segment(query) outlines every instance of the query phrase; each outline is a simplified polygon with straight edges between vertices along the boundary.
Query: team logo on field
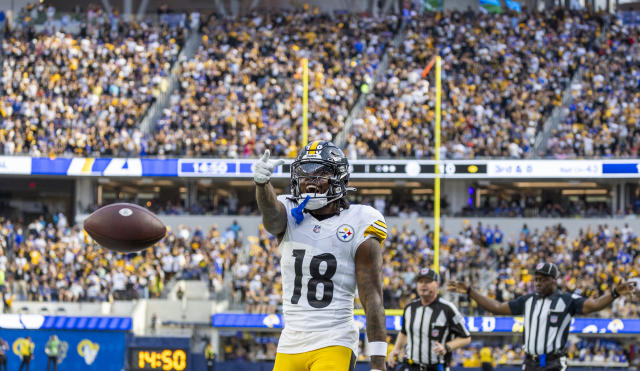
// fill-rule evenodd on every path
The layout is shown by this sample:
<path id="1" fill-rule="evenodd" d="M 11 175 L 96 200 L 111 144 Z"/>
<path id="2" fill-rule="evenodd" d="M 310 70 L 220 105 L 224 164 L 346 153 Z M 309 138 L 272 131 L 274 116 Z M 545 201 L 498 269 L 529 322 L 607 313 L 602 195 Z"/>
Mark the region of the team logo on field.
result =
<path id="1" fill-rule="evenodd" d="M 349 225 L 345 224 L 340 226 L 337 230 L 337 235 L 338 239 L 344 242 L 347 242 L 353 239 L 354 235 L 354 228 Z"/>
<path id="2" fill-rule="evenodd" d="M 315 233 L 319 233 L 321 229 L 321 226 L 319 225 L 315 225 L 313 229 L 314 234 Z"/>

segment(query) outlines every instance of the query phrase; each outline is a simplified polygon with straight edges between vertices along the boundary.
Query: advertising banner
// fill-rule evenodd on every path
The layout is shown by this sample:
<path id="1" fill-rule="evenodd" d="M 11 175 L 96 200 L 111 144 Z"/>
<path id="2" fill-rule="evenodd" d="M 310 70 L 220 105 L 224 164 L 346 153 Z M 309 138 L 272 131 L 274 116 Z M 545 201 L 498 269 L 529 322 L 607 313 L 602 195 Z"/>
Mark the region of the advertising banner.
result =
<path id="1" fill-rule="evenodd" d="M 249 179 L 253 176 L 253 166 L 257 159 L 184 158 L 178 159 L 143 158 L 56 158 L 0 156 L 0 175 L 40 175 L 82 177 L 88 176 L 99 177 L 171 177 L 194 178 L 226 178 Z M 640 178 L 640 161 L 634 160 L 441 160 L 437 171 L 442 179 L 518 179 L 551 178 L 571 179 Z M 402 159 L 350 160 L 351 179 L 432 179 L 436 177 L 436 166 L 434 160 Z M 291 159 L 286 159 L 285 164 L 276 168 L 272 177 L 279 178 L 286 178 L 290 177 Z"/>
<path id="2" fill-rule="evenodd" d="M 45 351 L 45 346 L 51 335 L 57 335 L 61 344 L 58 359 L 58 369 L 70 371 L 95 370 L 106 371 L 120 371 L 124 368 L 125 346 L 125 332 L 106 332 L 63 330 L 26 330 L 4 329 L 0 332 L 0 337 L 7 341 L 9 348 L 7 355 L 8 369 L 17 370 L 22 360 L 22 352 L 29 343 L 28 336 L 33 344 L 33 357 L 30 364 L 30 370 L 46 370 L 48 357 Z"/>
<path id="3" fill-rule="evenodd" d="M 570 333 L 595 334 L 640 334 L 640 319 L 582 318 L 574 318 L 570 326 Z M 247 328 L 280 329 L 285 325 L 281 315 L 226 313 L 220 313 L 212 316 L 212 326 L 219 328 Z M 465 321 L 468 328 L 472 333 L 500 333 L 523 332 L 523 317 L 465 317 Z M 386 315 L 386 330 L 399 331 L 402 326 L 402 315 Z M 366 316 L 357 314 L 354 319 L 359 328 L 364 329 L 366 324 Z"/>

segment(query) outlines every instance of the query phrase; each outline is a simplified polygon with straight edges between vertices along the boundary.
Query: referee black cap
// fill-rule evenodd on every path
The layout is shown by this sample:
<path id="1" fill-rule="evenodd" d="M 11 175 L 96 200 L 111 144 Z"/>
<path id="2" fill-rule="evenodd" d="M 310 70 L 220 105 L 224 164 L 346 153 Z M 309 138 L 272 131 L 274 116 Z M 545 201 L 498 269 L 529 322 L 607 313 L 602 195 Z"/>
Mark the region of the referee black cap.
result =
<path id="1" fill-rule="evenodd" d="M 418 280 L 425 277 L 431 279 L 431 280 L 439 283 L 440 281 L 440 275 L 433 270 L 428 268 L 421 268 L 416 278 L 416 280 Z"/>
<path id="2" fill-rule="evenodd" d="M 535 273 L 556 278 L 559 276 L 559 272 L 558 268 L 555 264 L 551 263 L 539 263 L 535 268 Z"/>

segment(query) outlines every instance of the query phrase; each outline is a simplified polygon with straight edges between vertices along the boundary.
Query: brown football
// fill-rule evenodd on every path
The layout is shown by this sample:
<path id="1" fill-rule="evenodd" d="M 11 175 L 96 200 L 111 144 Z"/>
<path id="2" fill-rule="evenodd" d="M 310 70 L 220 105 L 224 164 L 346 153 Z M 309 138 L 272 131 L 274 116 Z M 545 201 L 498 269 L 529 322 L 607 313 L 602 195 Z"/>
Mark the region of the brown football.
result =
<path id="1" fill-rule="evenodd" d="M 105 206 L 92 213 L 84 222 L 84 229 L 100 246 L 119 252 L 128 253 L 142 250 L 150 247 L 164 238 L 166 234 L 166 227 L 157 216 L 145 208 L 134 204 L 126 203 L 118 203 Z"/>

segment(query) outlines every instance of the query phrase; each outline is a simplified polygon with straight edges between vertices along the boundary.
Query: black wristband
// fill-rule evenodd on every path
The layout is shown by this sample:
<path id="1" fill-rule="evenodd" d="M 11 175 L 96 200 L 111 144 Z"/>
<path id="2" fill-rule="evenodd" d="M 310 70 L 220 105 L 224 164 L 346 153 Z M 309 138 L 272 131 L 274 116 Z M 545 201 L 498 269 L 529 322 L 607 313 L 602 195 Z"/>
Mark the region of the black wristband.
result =
<path id="1" fill-rule="evenodd" d="M 611 289 L 611 294 L 613 298 L 614 299 L 616 299 L 621 296 L 620 295 L 616 290 L 615 287 Z"/>
<path id="2" fill-rule="evenodd" d="M 445 346 L 446 354 L 452 353 L 451 352 L 451 347 L 447 344 L 445 342 L 444 348 Z"/>
<path id="3" fill-rule="evenodd" d="M 470 291 L 471 293 L 472 287 L 470 286 L 468 287 L 466 292 L 469 297 L 470 295 Z"/>

